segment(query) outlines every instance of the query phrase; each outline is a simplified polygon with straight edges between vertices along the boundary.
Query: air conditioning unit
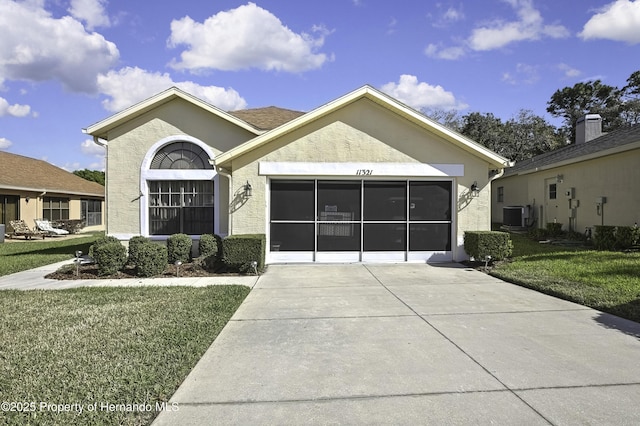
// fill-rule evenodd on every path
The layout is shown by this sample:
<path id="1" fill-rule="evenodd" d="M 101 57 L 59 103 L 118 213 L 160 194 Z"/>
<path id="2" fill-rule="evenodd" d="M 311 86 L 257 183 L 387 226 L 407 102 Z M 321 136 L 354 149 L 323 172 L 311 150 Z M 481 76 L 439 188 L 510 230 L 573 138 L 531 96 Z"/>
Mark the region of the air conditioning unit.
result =
<path id="1" fill-rule="evenodd" d="M 525 227 L 525 206 L 504 206 L 503 209 L 503 225 L 510 226 Z"/>

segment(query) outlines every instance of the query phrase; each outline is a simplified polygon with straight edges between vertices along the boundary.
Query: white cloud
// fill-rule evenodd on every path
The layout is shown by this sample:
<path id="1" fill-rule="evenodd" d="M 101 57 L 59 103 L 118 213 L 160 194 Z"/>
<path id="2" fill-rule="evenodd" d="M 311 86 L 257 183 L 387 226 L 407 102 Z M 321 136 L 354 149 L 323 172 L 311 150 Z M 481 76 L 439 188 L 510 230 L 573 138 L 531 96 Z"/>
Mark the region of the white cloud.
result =
<path id="1" fill-rule="evenodd" d="M 86 32 L 82 24 L 74 18 L 67 16 L 57 19 L 53 17 L 36 3 L 25 3 L 8 0 L 0 0 L 0 26 L 2 33 L 0 40 L 0 80 L 17 80 L 38 81 L 57 80 L 69 91 L 75 92 L 96 93 L 96 76 L 112 67 L 118 61 L 119 53 L 114 43 L 108 41 L 100 34 Z"/>
<path id="2" fill-rule="evenodd" d="M 106 149 L 104 147 L 97 144 L 91 139 L 86 139 L 81 145 L 81 152 L 86 155 L 97 157 L 104 157 L 106 153 Z"/>
<path id="3" fill-rule="evenodd" d="M 434 14 L 429 13 L 426 17 L 433 19 L 432 26 L 436 28 L 445 28 L 465 19 L 465 15 L 461 4 L 459 8 L 457 8 L 450 6 L 446 6 L 440 3 L 436 3 L 435 8 L 439 10 Z"/>
<path id="4" fill-rule="evenodd" d="M 469 106 L 458 101 L 452 93 L 446 90 L 440 85 L 434 86 L 424 82 L 419 82 L 416 76 L 404 74 L 400 76 L 398 83 L 390 82 L 383 85 L 380 89 L 391 96 L 413 108 L 420 109 L 432 108 L 441 109 L 464 109 Z"/>
<path id="5" fill-rule="evenodd" d="M 461 46 L 454 46 L 443 48 L 437 45 L 433 44 L 429 44 L 425 49 L 425 54 L 430 57 L 438 58 L 439 59 L 454 60 L 458 59 L 462 57 L 466 54 L 466 50 Z"/>
<path id="6" fill-rule="evenodd" d="M 567 64 L 563 63 L 559 63 L 561 64 L 558 64 L 557 68 L 564 73 L 565 77 L 572 78 L 574 78 L 579 76 L 583 73 L 581 71 L 572 67 Z"/>
<path id="7" fill-rule="evenodd" d="M 601 8 L 584 26 L 582 31 L 578 34 L 583 40 L 599 39 L 603 39 L 626 42 L 632 44 L 640 43 L 640 1 L 617 0 Z"/>
<path id="8" fill-rule="evenodd" d="M 173 48 L 184 44 L 188 47 L 180 55 L 180 60 L 173 60 L 170 65 L 176 69 L 185 69 L 195 72 L 208 69 L 235 70 L 253 68 L 291 72 L 301 72 L 319 68 L 330 58 L 325 53 L 315 53 L 324 43 L 324 38 L 329 32 L 323 27 L 315 27 L 311 30 L 318 35 L 315 38 L 305 33 L 296 34 L 287 27 L 275 16 L 268 11 L 252 3 L 234 9 L 220 12 L 208 18 L 202 24 L 187 16 L 171 22 L 171 34 L 167 44 Z"/>
<path id="9" fill-rule="evenodd" d="M 30 105 L 25 105 L 15 104 L 11 105 L 5 98 L 0 97 L 0 117 L 7 115 L 17 117 L 24 117 L 28 115 L 31 111 Z"/>
<path id="10" fill-rule="evenodd" d="M 539 80 L 538 68 L 534 66 L 527 64 L 521 63 L 517 63 L 515 72 L 504 72 L 501 80 L 509 84 L 515 85 L 520 84 L 532 84 Z"/>
<path id="11" fill-rule="evenodd" d="M 5 138 L 1 137 L 0 138 L 0 150 L 4 150 L 8 148 L 12 145 L 12 142 Z"/>
<path id="12" fill-rule="evenodd" d="M 526 40 L 528 41 L 537 40 L 543 37 L 560 38 L 569 37 L 569 31 L 564 27 L 560 25 L 544 25 L 543 19 L 539 11 L 534 8 L 531 0 L 506 0 L 515 10 L 518 17 L 516 21 L 496 21 L 488 25 L 474 29 L 468 40 L 469 45 L 472 50 L 480 51 L 491 50 L 501 48 L 511 43 Z"/>
<path id="13" fill-rule="evenodd" d="M 135 67 L 127 67 L 116 71 L 111 71 L 98 77 L 99 91 L 110 98 L 103 101 L 104 108 L 110 111 L 120 111 L 132 105 L 169 88 L 175 86 L 189 93 L 224 110 L 233 110 L 245 108 L 247 103 L 236 91 L 230 88 L 227 89 L 215 86 L 202 86 L 191 81 L 175 82 L 167 73 L 151 72 Z"/>
<path id="14" fill-rule="evenodd" d="M 516 42 L 523 41 L 535 41 L 546 37 L 555 38 L 564 38 L 570 35 L 566 27 L 556 24 L 545 24 L 540 12 L 533 5 L 532 0 L 502 0 L 511 6 L 515 11 L 517 19 L 509 21 L 500 19 L 474 28 L 467 39 L 451 47 L 443 48 L 435 44 L 429 44 L 425 50 L 427 56 L 443 59 L 459 59 L 470 51 L 485 51 L 499 49 Z M 452 13 L 451 18 L 457 17 L 456 13 Z"/>
<path id="15" fill-rule="evenodd" d="M 97 27 L 107 27 L 111 26 L 111 21 L 105 10 L 106 0 L 71 0 L 69 9 L 68 10 L 71 15 L 76 18 L 85 22 L 88 29 L 92 30 Z"/>
<path id="16" fill-rule="evenodd" d="M 97 170 L 104 171 L 106 167 L 106 150 L 104 147 L 97 144 L 91 139 L 88 139 L 81 143 L 80 149 L 83 154 L 95 159 L 88 166 L 84 167 L 71 165 L 71 170 L 76 170 L 86 168 L 90 170 Z"/>

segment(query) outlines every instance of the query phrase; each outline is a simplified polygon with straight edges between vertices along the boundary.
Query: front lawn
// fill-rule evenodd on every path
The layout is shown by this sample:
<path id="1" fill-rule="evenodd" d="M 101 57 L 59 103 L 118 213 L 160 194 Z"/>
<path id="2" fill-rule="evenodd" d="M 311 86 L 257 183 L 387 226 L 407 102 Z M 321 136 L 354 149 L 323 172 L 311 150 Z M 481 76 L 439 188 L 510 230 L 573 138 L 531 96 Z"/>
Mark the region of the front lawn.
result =
<path id="1" fill-rule="evenodd" d="M 490 273 L 496 277 L 549 294 L 638 322 L 640 322 L 640 253 L 630 253 L 588 250 L 548 245 L 534 242 L 521 235 L 511 234 L 514 245 L 514 256 L 512 261 L 497 265 Z"/>
<path id="2" fill-rule="evenodd" d="M 79 425 L 94 424 L 116 425 L 125 424 L 139 425 L 151 423 L 161 409 L 180 409 L 169 405 L 164 405 L 214 340 L 249 292 L 249 288 L 242 286 L 212 286 L 203 288 L 177 287 L 111 288 L 86 288 L 52 291 L 0 291 L 0 399 L 3 403 L 1 418 L 9 424 Z"/>
<path id="3" fill-rule="evenodd" d="M 6 275 L 50 264 L 72 259 L 77 251 L 81 251 L 85 254 L 87 254 L 91 245 L 102 233 L 94 233 L 81 236 L 61 239 L 50 238 L 43 240 L 18 240 L 10 242 L 6 241 L 0 245 L 0 276 Z"/>

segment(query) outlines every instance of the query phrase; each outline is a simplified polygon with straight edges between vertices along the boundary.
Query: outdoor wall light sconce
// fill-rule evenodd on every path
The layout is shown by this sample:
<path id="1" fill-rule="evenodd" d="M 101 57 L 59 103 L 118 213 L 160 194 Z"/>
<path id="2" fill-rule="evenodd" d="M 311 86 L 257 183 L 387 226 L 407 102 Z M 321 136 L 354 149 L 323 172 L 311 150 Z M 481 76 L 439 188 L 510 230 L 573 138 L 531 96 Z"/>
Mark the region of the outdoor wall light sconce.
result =
<path id="1" fill-rule="evenodd" d="M 28 203 L 29 203 L 30 199 L 31 198 L 27 196 L 26 198 L 25 196 L 25 202 Z"/>
<path id="2" fill-rule="evenodd" d="M 474 197 L 478 197 L 480 192 L 477 182 L 478 181 L 474 181 L 470 188 L 471 194 Z"/>
<path id="3" fill-rule="evenodd" d="M 247 181 L 243 188 L 244 190 L 244 194 L 247 198 L 252 196 L 252 188 L 251 184 Z"/>
<path id="4" fill-rule="evenodd" d="M 565 177 L 561 174 L 558 174 L 556 177 L 557 184 L 558 183 L 562 183 L 564 178 Z"/>

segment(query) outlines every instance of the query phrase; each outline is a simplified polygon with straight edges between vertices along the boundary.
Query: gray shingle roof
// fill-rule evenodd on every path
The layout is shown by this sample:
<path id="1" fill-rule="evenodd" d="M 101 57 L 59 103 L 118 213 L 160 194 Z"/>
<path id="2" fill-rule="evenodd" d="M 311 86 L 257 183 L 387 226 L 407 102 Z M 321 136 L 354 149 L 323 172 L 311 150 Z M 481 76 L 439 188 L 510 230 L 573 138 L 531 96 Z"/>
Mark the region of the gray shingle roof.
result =
<path id="1" fill-rule="evenodd" d="M 594 154 L 636 142 L 640 142 L 640 124 L 637 125 L 621 128 L 584 143 L 569 145 L 537 156 L 530 159 L 517 162 L 513 167 L 505 170 L 505 176 L 513 175 L 532 170 L 551 167 L 557 163 L 573 160 L 577 160 L 581 157 Z"/>
<path id="2" fill-rule="evenodd" d="M 231 111 L 228 113 L 244 121 L 261 130 L 271 130 L 277 127 L 305 114 L 305 112 L 290 110 L 272 106 L 269 107 Z"/>
<path id="3" fill-rule="evenodd" d="M 104 197 L 105 192 L 103 186 L 95 182 L 91 182 L 44 161 L 6 152 L 0 150 L 0 188 L 18 188 L 26 190 L 53 192 Z"/>

